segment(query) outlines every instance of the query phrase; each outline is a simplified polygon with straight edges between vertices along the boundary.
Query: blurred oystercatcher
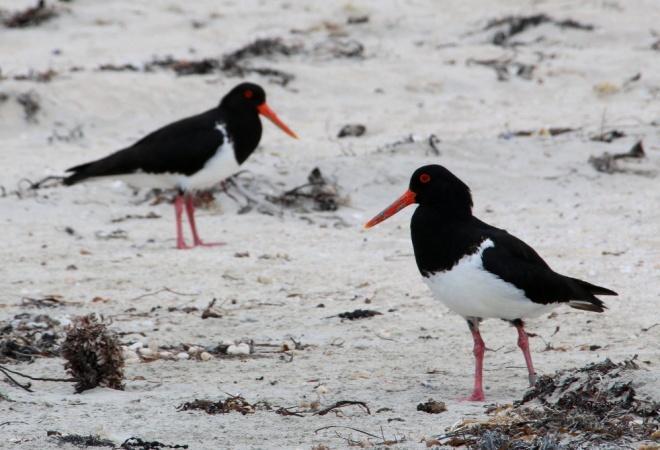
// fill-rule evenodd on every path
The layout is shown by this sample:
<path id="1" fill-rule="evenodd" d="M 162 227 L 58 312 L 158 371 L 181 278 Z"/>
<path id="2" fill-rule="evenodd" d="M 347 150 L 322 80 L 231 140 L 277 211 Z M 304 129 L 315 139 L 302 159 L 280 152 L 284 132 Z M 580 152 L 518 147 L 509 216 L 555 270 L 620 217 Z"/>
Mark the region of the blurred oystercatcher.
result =
<path id="1" fill-rule="evenodd" d="M 554 272 L 542 258 L 527 244 L 503 230 L 487 224 L 472 215 L 472 199 L 469 187 L 443 166 L 429 165 L 417 169 L 412 176 L 408 190 L 395 202 L 368 222 L 365 227 L 369 229 L 412 203 L 419 204 L 412 217 L 411 233 L 417 266 L 433 294 L 449 308 L 466 319 L 474 341 L 474 352 L 476 364 L 474 390 L 467 400 L 483 401 L 482 369 L 485 346 L 479 331 L 479 323 L 486 318 L 498 318 L 511 322 L 518 332 L 518 345 L 524 354 L 531 386 L 535 381 L 535 374 L 529 349 L 528 336 L 524 329 L 523 318 L 537 316 L 563 303 L 577 309 L 602 313 L 606 306 L 594 295 L 618 295 L 611 290 Z"/>
<path id="2" fill-rule="evenodd" d="M 182 215 L 185 207 L 193 237 L 193 246 L 209 246 L 218 244 L 202 242 L 197 232 L 194 215 L 194 205 L 191 191 L 208 188 L 234 174 L 255 149 L 260 141 L 262 130 L 259 114 L 265 116 L 291 137 L 297 138 L 296 134 L 286 126 L 268 106 L 264 90 L 256 84 L 242 83 L 235 87 L 222 99 L 217 107 L 197 115 L 174 122 L 149 134 L 131 146 L 111 154 L 104 158 L 68 169 L 72 174 L 64 179 L 64 184 L 71 185 L 90 178 L 111 177 L 123 180 L 136 187 L 173 188 L 179 190 L 174 203 L 177 229 L 177 249 L 187 249 L 182 230 Z"/>

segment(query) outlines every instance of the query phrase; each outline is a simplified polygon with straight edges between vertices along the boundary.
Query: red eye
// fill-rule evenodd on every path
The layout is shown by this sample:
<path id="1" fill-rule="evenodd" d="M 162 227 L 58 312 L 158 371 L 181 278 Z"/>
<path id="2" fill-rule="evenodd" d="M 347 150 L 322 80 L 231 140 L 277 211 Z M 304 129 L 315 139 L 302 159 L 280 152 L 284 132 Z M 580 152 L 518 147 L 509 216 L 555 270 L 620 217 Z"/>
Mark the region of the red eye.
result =
<path id="1" fill-rule="evenodd" d="M 244 96 L 246 99 L 250 99 L 254 96 L 253 91 L 248 89 L 244 91 Z"/>
<path id="2" fill-rule="evenodd" d="M 426 173 L 424 173 L 420 175 L 419 179 L 421 183 L 427 183 L 431 180 L 431 176 Z"/>

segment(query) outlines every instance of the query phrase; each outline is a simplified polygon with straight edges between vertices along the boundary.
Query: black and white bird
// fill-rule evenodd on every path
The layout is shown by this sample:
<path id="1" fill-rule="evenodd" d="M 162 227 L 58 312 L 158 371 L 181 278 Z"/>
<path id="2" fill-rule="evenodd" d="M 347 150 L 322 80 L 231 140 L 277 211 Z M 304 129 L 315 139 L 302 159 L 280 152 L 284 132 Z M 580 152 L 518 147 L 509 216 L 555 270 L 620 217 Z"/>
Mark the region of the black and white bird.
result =
<path id="1" fill-rule="evenodd" d="M 511 322 L 518 332 L 518 344 L 524 355 L 531 385 L 535 384 L 535 374 L 529 349 L 528 336 L 524 329 L 523 319 L 540 315 L 561 304 L 588 311 L 603 312 L 606 306 L 595 295 L 617 295 L 614 291 L 554 272 L 533 248 L 506 231 L 487 224 L 472 215 L 472 194 L 466 184 L 444 167 L 437 165 L 429 165 L 417 169 L 411 177 L 408 190 L 391 205 L 368 222 L 364 227 L 369 228 L 381 222 L 412 203 L 419 204 L 411 219 L 411 234 L 417 266 L 424 280 L 429 286 L 435 298 L 466 319 L 474 340 L 475 374 L 473 393 L 465 400 L 484 401 L 482 376 L 485 345 L 478 330 L 482 319 L 497 318 Z"/>
<path id="2" fill-rule="evenodd" d="M 192 232 L 193 246 L 209 246 L 218 244 L 202 242 L 196 229 L 192 191 L 209 188 L 237 172 L 239 167 L 255 150 L 261 139 L 262 127 L 259 115 L 266 117 L 291 137 L 297 138 L 296 134 L 284 124 L 267 104 L 265 91 L 258 85 L 250 83 L 242 83 L 232 89 L 220 102 L 218 106 L 203 113 L 176 121 L 149 134 L 130 146 L 98 160 L 76 166 L 68 169 L 72 174 L 64 179 L 64 184 L 71 185 L 85 180 L 109 177 L 122 180 L 135 187 L 177 189 L 178 193 L 174 202 L 177 234 L 177 248 L 182 249 L 190 248 L 184 240 L 182 226 L 182 215 L 185 208 Z"/>

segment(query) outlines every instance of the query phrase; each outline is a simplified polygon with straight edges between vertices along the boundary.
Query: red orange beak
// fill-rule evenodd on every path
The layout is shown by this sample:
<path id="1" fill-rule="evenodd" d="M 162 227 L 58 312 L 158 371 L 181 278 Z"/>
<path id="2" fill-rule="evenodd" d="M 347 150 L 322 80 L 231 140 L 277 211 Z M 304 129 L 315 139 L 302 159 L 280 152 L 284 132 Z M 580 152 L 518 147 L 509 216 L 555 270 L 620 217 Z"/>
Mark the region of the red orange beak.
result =
<path id="1" fill-rule="evenodd" d="M 409 205 L 415 203 L 416 194 L 408 189 L 406 192 L 389 206 L 366 223 L 364 227 L 368 229 L 385 220 L 395 214 Z"/>
<path id="2" fill-rule="evenodd" d="M 259 113 L 267 118 L 286 133 L 293 138 L 298 139 L 298 136 L 285 124 L 281 121 L 272 109 L 268 106 L 266 101 L 257 107 Z"/>

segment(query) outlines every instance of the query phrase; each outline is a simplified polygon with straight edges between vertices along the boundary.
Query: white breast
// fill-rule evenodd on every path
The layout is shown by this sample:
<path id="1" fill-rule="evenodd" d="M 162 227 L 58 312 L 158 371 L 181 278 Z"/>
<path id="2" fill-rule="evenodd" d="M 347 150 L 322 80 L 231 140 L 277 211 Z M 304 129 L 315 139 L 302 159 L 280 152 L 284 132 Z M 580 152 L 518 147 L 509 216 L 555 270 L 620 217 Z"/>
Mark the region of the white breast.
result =
<path id="1" fill-rule="evenodd" d="M 222 145 L 218 149 L 213 157 L 209 159 L 203 168 L 196 173 L 190 176 L 185 176 L 180 179 L 179 186 L 185 190 L 191 190 L 208 188 L 216 184 L 232 175 L 238 171 L 239 165 L 236 159 L 233 148 L 233 143 L 230 139 L 223 124 L 216 123 L 216 128 L 224 137 Z"/>
<path id="2" fill-rule="evenodd" d="M 121 180 L 134 187 L 163 188 L 163 189 L 178 188 L 184 191 L 209 188 L 237 172 L 239 168 L 233 149 L 233 143 L 230 139 L 223 124 L 216 123 L 216 128 L 223 136 L 223 142 L 216 152 L 206 163 L 203 168 L 194 174 L 189 176 L 175 173 L 166 173 L 158 174 L 139 172 L 124 175 L 114 176 L 113 177 Z"/>
<path id="3" fill-rule="evenodd" d="M 474 254 L 465 256 L 450 270 L 443 272 L 438 272 L 424 279 L 429 286 L 435 298 L 441 301 L 451 310 L 464 317 L 489 318 L 499 318 L 509 320 L 537 316 L 551 309 L 557 305 L 542 305 L 534 303 L 526 297 L 525 292 L 484 269 L 482 261 L 482 252 L 489 247 L 494 247 L 494 243 L 488 238 L 479 247 Z"/>

